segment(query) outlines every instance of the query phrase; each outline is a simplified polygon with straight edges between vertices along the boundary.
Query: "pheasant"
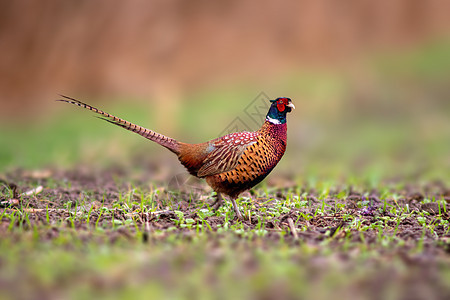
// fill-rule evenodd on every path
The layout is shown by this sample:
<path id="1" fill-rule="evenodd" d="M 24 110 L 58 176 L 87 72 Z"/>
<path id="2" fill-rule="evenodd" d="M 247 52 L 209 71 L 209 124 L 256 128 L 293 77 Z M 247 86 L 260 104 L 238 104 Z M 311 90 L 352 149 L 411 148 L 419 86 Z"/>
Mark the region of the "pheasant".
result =
<path id="1" fill-rule="evenodd" d="M 199 144 L 190 144 L 181 142 L 148 129 L 134 124 L 72 98 L 62 95 L 62 99 L 56 100 L 73 104 L 92 111 L 103 116 L 99 118 L 138 134 L 166 148 L 177 155 L 179 161 L 186 168 L 190 174 L 200 178 L 204 178 L 208 184 L 217 194 L 217 202 L 222 202 L 222 194 L 227 195 L 231 200 L 236 216 L 241 220 L 243 219 L 235 200 L 243 192 L 251 188 L 260 182 L 268 175 L 281 159 L 286 149 L 287 139 L 287 132 L 286 115 L 295 108 L 290 98 L 282 97 L 274 100 L 270 100 L 271 104 L 264 123 L 258 131 L 252 132 L 241 132 L 233 133 Z"/>

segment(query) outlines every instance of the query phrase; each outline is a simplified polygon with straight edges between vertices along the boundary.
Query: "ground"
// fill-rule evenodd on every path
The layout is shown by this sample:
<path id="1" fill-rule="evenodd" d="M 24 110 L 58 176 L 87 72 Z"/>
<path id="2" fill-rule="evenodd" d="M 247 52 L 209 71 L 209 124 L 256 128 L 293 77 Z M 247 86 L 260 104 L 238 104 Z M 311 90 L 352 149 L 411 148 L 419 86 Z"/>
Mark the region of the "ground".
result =
<path id="1" fill-rule="evenodd" d="M 231 204 L 227 203 L 216 212 L 208 206 L 214 201 L 214 194 L 206 184 L 181 174 L 167 186 L 151 180 L 152 174 L 145 174 L 130 184 L 126 179 L 133 176 L 127 170 L 114 168 L 93 172 L 86 167 L 72 170 L 42 169 L 36 171 L 16 170 L 3 174 L 1 188 L 2 205 L 0 219 L 0 275 L 1 295 L 13 298 L 50 298 L 92 296 L 147 298 L 151 296 L 162 298 L 296 298 L 301 297 L 327 298 L 336 296 L 355 299 L 448 299 L 450 295 L 450 259 L 449 232 L 450 188 L 440 181 L 411 185 L 391 180 L 380 183 L 376 186 L 319 182 L 299 184 L 287 177 L 282 188 L 271 180 L 243 195 L 237 203 L 247 220 L 241 222 L 236 219 Z"/>

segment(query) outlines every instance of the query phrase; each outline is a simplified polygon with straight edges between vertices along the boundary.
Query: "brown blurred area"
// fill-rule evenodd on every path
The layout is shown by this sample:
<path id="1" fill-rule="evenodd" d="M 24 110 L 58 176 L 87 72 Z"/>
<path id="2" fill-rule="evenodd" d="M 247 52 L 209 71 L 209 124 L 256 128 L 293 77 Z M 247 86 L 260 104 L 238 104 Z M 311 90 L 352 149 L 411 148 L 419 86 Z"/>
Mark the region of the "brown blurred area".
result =
<path id="1" fill-rule="evenodd" d="M 0 1 L 0 118 L 15 118 L 33 114 L 40 108 L 47 108 L 59 93 L 77 96 L 96 97 L 122 96 L 142 98 L 161 103 L 175 103 L 186 93 L 218 84 L 266 80 L 281 72 L 296 70 L 305 66 L 331 66 L 382 48 L 412 45 L 430 37 L 445 34 L 450 30 L 450 2 L 435 0 L 404 0 L 364 1 L 360 0 L 330 1 L 167 1 L 163 0 L 141 1 L 41 0 Z"/>

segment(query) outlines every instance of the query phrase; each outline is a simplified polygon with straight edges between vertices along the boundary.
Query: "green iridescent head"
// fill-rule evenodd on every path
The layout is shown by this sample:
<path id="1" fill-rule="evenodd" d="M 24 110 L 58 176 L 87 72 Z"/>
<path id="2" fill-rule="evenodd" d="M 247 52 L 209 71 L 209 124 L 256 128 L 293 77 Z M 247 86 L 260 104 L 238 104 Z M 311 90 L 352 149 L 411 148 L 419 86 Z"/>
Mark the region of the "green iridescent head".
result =
<path id="1" fill-rule="evenodd" d="M 274 100 L 270 100 L 271 104 L 272 103 L 268 113 L 267 112 L 266 120 L 274 124 L 282 124 L 286 123 L 286 114 L 292 111 L 295 107 L 290 98 L 282 97 L 281 97 Z"/>

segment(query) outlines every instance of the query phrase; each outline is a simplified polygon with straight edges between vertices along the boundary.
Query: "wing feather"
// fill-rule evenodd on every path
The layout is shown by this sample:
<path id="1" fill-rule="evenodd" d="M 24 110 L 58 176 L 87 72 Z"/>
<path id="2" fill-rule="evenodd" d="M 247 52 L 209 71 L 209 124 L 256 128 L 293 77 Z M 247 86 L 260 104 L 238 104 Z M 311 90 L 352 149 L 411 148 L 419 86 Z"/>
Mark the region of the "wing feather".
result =
<path id="1" fill-rule="evenodd" d="M 260 132 L 240 132 L 238 133 L 233 133 L 219 138 L 210 142 L 208 149 L 210 149 L 210 153 L 206 157 L 201 168 L 197 171 L 197 176 L 202 177 L 213 175 L 229 171 L 235 168 L 240 158 L 249 145 L 255 144 Z"/>

